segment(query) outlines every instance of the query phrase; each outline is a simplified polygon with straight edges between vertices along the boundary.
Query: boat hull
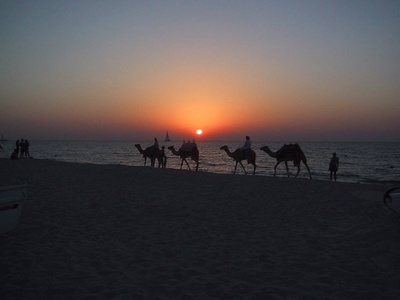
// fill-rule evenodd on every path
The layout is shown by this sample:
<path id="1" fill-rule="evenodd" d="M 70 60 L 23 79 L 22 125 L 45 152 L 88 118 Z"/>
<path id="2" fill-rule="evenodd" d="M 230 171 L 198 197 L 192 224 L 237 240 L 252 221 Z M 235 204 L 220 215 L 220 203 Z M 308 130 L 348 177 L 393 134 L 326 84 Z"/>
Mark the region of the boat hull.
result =
<path id="1" fill-rule="evenodd" d="M 15 185 L 13 186 L 6 186 L 0 187 L 0 234 L 10 231 L 16 227 L 19 221 L 24 201 L 27 197 L 27 191 L 28 185 Z"/>
<path id="2" fill-rule="evenodd" d="M 384 203 L 389 209 L 398 213 L 400 213 L 400 188 L 394 188 L 387 191 L 384 196 Z"/>

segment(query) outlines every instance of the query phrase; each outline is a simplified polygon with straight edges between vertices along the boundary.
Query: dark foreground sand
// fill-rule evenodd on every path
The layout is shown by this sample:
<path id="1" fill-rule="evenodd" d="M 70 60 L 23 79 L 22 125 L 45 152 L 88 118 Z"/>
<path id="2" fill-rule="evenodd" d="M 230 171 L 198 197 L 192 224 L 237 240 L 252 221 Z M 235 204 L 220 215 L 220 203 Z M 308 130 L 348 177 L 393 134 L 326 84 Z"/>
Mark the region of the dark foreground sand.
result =
<path id="1" fill-rule="evenodd" d="M 30 184 L 28 199 L 25 203 L 18 228 L 0 236 L 1 299 L 288 299 L 398 299 L 400 295 L 400 216 L 382 208 L 382 194 L 390 186 L 350 184 L 294 179 L 255 176 L 221 175 L 207 173 L 113 165 L 90 165 L 31 159 L 15 161 L 0 159 L 1 185 L 7 185 L 16 179 L 27 179 Z"/>

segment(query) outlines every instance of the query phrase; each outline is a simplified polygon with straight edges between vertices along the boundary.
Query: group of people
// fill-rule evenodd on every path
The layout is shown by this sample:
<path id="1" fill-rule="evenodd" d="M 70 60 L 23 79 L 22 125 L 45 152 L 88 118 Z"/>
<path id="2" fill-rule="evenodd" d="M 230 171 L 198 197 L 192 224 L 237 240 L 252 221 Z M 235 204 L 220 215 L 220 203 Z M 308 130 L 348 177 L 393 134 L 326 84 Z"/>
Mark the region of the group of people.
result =
<path id="1" fill-rule="evenodd" d="M 16 143 L 15 148 L 11 155 L 11 159 L 16 159 L 26 157 L 24 158 L 29 158 L 31 157 L 29 151 L 29 145 L 30 145 L 28 140 L 20 139 L 22 140 L 17 140 Z"/>

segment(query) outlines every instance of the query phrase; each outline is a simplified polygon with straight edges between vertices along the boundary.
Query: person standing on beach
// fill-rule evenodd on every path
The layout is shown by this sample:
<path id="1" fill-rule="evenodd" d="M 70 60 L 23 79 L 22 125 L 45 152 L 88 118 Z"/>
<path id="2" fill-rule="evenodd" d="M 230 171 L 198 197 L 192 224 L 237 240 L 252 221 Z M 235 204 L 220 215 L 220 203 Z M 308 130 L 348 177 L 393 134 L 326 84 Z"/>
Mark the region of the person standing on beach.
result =
<path id="1" fill-rule="evenodd" d="M 25 154 L 26 146 L 24 139 L 21 139 L 20 144 L 20 158 L 23 158 Z"/>
<path id="2" fill-rule="evenodd" d="M 160 154 L 162 158 L 162 167 L 165 168 L 166 168 L 167 160 L 167 158 L 165 154 L 165 146 L 162 146 L 161 151 L 160 149 Z"/>
<path id="3" fill-rule="evenodd" d="M 25 139 L 25 156 L 26 158 L 30 158 L 29 147 L 30 146 L 29 141 Z"/>
<path id="4" fill-rule="evenodd" d="M 334 177 L 334 181 L 336 181 L 337 178 L 336 173 L 338 170 L 339 165 L 339 161 L 338 157 L 337 157 L 335 152 L 331 154 L 334 156 L 332 156 L 329 167 L 330 175 L 330 181 L 332 181 L 332 177 Z"/>

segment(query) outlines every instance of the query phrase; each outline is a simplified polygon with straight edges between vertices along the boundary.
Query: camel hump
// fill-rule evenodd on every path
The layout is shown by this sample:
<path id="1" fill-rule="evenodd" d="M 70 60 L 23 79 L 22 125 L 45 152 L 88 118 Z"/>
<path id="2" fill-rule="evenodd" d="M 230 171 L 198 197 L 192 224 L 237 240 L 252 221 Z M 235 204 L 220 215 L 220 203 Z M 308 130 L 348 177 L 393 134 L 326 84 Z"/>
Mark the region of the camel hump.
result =
<path id="1" fill-rule="evenodd" d="M 299 152 L 299 149 L 301 153 L 301 151 L 300 146 L 299 148 L 298 144 L 286 144 L 280 148 L 277 152 L 277 154 L 284 154 Z"/>
<path id="2" fill-rule="evenodd" d="M 184 143 L 179 150 L 180 151 L 187 151 L 189 152 L 196 148 L 197 148 L 197 147 L 196 143 Z"/>
<path id="3" fill-rule="evenodd" d="M 298 144 L 297 143 L 295 144 L 290 144 L 282 146 L 276 153 L 278 157 L 285 156 L 290 156 L 295 157 L 295 160 L 298 156 L 298 159 L 302 159 L 304 156 L 303 152 Z"/>

